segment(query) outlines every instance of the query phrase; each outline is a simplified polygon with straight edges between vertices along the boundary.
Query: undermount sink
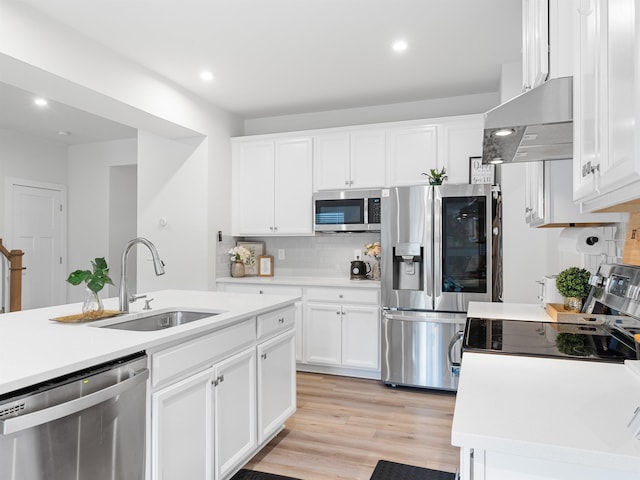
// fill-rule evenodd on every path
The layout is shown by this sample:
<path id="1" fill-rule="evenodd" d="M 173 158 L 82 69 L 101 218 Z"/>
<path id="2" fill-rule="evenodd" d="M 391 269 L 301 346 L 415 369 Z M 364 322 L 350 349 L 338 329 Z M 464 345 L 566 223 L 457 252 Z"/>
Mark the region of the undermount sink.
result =
<path id="1" fill-rule="evenodd" d="M 181 325 L 195 321 L 200 319 L 217 315 L 223 312 L 205 312 L 177 310 L 154 314 L 134 319 L 101 326 L 100 328 L 104 328 L 139 331 L 156 331 Z"/>

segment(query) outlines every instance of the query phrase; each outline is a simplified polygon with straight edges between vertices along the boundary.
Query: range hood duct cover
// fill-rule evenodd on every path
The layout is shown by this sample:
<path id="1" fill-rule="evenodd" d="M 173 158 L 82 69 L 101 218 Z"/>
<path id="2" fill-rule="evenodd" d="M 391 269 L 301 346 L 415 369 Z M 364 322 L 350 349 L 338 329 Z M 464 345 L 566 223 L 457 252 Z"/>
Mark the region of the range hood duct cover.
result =
<path id="1" fill-rule="evenodd" d="M 573 158 L 573 92 L 572 77 L 563 77 L 550 80 L 526 92 L 521 94 L 485 113 L 485 119 L 482 163 L 505 163 L 569 159 Z M 514 130 L 510 136 L 496 136 L 495 132 L 507 129 Z"/>

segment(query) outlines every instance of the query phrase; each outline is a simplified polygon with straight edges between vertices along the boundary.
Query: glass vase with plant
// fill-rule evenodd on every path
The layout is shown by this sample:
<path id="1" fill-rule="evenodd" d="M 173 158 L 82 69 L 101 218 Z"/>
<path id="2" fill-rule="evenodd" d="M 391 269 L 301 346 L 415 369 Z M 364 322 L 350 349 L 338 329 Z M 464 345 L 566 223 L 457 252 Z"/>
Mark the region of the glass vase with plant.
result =
<path id="1" fill-rule="evenodd" d="M 86 295 L 82 310 L 85 318 L 96 318 L 103 314 L 104 308 L 99 293 L 106 284 L 114 285 L 109 275 L 109 269 L 104 256 L 91 261 L 92 266 L 92 270 L 74 270 L 68 277 L 66 281 L 73 285 L 78 285 L 85 282 L 87 290 Z"/>
<path id="2" fill-rule="evenodd" d="M 374 242 L 369 244 L 365 244 L 365 248 L 363 253 L 367 256 L 375 258 L 371 270 L 371 278 L 374 280 L 380 280 L 381 277 L 380 264 L 379 264 L 381 252 L 381 246 L 380 242 Z"/>

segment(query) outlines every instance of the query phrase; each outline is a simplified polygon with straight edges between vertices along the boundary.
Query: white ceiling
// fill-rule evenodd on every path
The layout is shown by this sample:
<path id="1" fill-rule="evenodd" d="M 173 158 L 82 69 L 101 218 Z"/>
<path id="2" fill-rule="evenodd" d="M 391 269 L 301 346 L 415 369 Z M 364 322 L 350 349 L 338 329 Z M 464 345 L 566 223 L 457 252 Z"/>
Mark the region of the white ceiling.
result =
<path id="1" fill-rule="evenodd" d="M 517 0 L 28 0 L 21 1 L 26 4 L 131 59 L 223 109 L 245 118 L 252 118 L 397 103 L 499 91 L 500 65 L 520 60 L 521 55 L 521 2 Z M 410 47 L 402 54 L 392 52 L 390 43 L 399 38 L 405 38 Z M 213 82 L 204 84 L 198 74 L 206 67 L 217 76 Z"/>

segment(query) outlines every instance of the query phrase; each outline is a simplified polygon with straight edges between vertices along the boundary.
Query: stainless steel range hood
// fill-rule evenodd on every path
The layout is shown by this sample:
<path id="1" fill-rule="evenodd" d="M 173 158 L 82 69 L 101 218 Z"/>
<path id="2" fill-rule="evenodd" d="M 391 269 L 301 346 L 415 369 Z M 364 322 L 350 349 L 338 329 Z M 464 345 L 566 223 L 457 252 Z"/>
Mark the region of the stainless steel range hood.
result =
<path id="1" fill-rule="evenodd" d="M 572 77 L 563 77 L 549 80 L 534 88 L 485 113 L 485 122 L 483 144 L 483 163 L 504 163 L 567 159 L 573 158 L 573 108 Z"/>

